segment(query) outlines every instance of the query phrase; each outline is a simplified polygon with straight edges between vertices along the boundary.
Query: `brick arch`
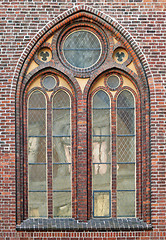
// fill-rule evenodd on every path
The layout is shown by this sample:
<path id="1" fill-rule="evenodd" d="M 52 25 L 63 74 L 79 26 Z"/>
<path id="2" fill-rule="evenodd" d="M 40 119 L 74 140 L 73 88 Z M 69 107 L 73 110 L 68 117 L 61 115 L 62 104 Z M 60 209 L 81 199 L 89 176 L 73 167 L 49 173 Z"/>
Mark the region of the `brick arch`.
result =
<path id="1" fill-rule="evenodd" d="M 16 153 L 17 165 L 22 164 L 21 159 L 23 156 L 23 151 L 21 146 L 23 146 L 23 140 L 20 136 L 20 132 L 23 132 L 22 120 L 20 116 L 21 116 L 22 112 L 22 97 L 24 92 L 26 76 L 25 75 L 28 65 L 34 55 L 38 49 L 44 42 L 46 39 L 63 26 L 64 26 L 71 21 L 79 18 L 80 17 L 86 17 L 94 20 L 99 23 L 104 27 L 110 30 L 124 45 L 124 46 L 128 48 L 132 56 L 136 63 L 140 75 L 140 79 L 135 79 L 141 87 L 143 89 L 144 99 L 149 96 L 149 85 L 153 80 L 148 64 L 144 55 L 128 31 L 125 30 L 116 20 L 97 10 L 87 6 L 77 6 L 60 15 L 52 21 L 47 24 L 43 29 L 39 31 L 29 43 L 22 54 L 18 62 L 14 75 L 13 79 L 13 83 L 17 81 L 16 98 L 16 139 L 17 145 Z M 147 130 L 147 136 L 144 137 L 148 142 L 149 136 L 148 128 L 149 126 L 149 104 L 150 100 L 148 99 L 144 106 L 144 122 L 146 122 Z M 98 73 L 99 74 L 94 73 L 90 80 L 89 80 L 85 89 L 88 95 L 88 88 L 90 88 L 91 84 L 102 72 Z M 21 221 L 21 212 L 19 209 L 22 203 L 19 202 L 20 194 L 18 194 L 18 203 L 17 208 L 20 214 L 18 217 L 18 223 L 22 222 Z M 147 203 L 144 212 L 150 212 L 150 207 Z M 40 67 L 33 72 L 35 75 L 43 69 Z M 21 186 L 18 180 L 17 187 L 19 193 Z M 150 222 L 150 218 L 145 216 L 142 218 Z M 60 69 L 56 69 L 55 65 L 51 65 L 47 68 L 53 67 L 56 71 Z M 107 65 L 104 69 L 100 68 L 103 72 L 108 70 Z M 149 181 L 149 176 L 145 175 L 147 178 L 147 186 L 149 186 L 148 179 Z M 121 72 L 125 72 L 127 70 L 122 67 Z M 66 72 L 63 72 L 66 77 L 70 73 Z M 18 178 L 20 178 L 20 173 L 21 172 L 17 171 Z M 70 80 L 74 83 L 75 80 L 71 77 Z M 150 160 L 145 164 L 150 165 Z M 132 75 L 129 70 L 127 74 Z M 144 151 L 148 148 L 144 147 Z M 147 156 L 145 160 L 149 157 Z M 21 168 L 19 166 L 17 169 Z M 79 86 L 76 87 L 79 89 Z"/>

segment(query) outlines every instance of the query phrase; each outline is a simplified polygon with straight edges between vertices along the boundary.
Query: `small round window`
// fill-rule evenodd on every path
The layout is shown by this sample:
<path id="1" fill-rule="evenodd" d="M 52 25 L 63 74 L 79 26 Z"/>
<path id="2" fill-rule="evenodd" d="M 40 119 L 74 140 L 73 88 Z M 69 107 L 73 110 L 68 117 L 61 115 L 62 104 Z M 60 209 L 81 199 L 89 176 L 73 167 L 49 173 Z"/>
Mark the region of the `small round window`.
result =
<path id="1" fill-rule="evenodd" d="M 98 62 L 102 52 L 101 43 L 98 37 L 93 33 L 89 31 L 83 30 L 79 30 L 73 32 L 67 36 L 65 40 L 62 48 L 63 54 L 67 62 L 71 65 L 77 68 L 84 69 L 91 67 Z"/>
<path id="2" fill-rule="evenodd" d="M 42 84 L 45 89 L 49 91 L 51 91 L 55 88 L 57 84 L 57 80 L 55 79 L 56 78 L 50 75 L 47 76 L 42 79 Z"/>
<path id="3" fill-rule="evenodd" d="M 120 85 L 120 81 L 119 77 L 115 75 L 112 75 L 107 78 L 107 83 L 108 87 L 112 90 L 116 90 L 119 86 Z"/>

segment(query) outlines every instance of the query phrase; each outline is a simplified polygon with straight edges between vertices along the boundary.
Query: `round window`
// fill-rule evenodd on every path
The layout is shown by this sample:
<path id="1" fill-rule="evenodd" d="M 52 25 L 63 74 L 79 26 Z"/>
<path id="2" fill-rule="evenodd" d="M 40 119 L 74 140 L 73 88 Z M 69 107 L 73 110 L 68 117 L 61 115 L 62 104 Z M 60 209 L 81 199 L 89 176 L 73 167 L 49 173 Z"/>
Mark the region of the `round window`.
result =
<path id="1" fill-rule="evenodd" d="M 120 84 L 120 80 L 118 76 L 114 75 L 112 75 L 108 77 L 107 82 L 108 87 L 112 88 L 110 89 L 113 90 L 114 90 L 118 88 Z"/>
<path id="2" fill-rule="evenodd" d="M 79 30 L 73 32 L 67 36 L 64 42 L 62 49 L 65 58 L 68 63 L 73 66 L 77 68 L 84 69 L 91 67 L 95 64 L 96 64 L 99 59 L 100 58 L 102 49 L 101 50 L 101 45 L 100 41 L 97 36 L 93 33 L 89 31 L 83 30 Z"/>
<path id="3" fill-rule="evenodd" d="M 49 91 L 52 91 L 56 86 L 57 85 L 57 81 L 53 76 L 49 75 L 45 77 L 42 79 L 42 84 L 45 89 Z"/>

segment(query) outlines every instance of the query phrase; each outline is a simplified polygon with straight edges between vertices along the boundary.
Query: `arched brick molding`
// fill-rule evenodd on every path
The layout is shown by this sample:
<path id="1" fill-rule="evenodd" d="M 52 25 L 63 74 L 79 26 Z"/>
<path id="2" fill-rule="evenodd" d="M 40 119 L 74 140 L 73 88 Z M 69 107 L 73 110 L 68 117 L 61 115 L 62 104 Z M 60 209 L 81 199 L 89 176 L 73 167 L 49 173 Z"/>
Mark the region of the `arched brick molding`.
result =
<path id="1" fill-rule="evenodd" d="M 92 8 L 85 6 L 79 6 L 66 11 L 54 20 L 46 25 L 30 42 L 24 51 L 18 63 L 14 74 L 13 83 L 17 81 L 16 100 L 16 156 L 17 178 L 17 223 L 19 224 L 24 220 L 22 195 L 24 194 L 24 186 L 21 185 L 20 180 L 22 177 L 23 171 L 22 171 L 24 162 L 23 161 L 24 156 L 23 145 L 23 127 L 22 123 L 23 113 L 22 102 L 25 89 L 28 82 L 35 76 L 43 72 L 53 71 L 63 76 L 76 91 L 77 92 L 78 100 L 83 100 L 85 105 L 87 100 L 90 87 L 97 78 L 105 72 L 112 71 L 122 73 L 132 80 L 140 91 L 142 111 L 142 150 L 143 154 L 142 163 L 143 167 L 141 173 L 143 186 L 142 201 L 142 211 L 139 217 L 148 223 L 151 221 L 150 216 L 150 133 L 149 129 L 150 125 L 150 96 L 149 85 L 153 80 L 149 67 L 144 55 L 132 37 L 121 25 L 116 22 L 116 20 Z M 128 68 L 126 64 L 120 66 L 120 65 L 115 62 L 109 63 L 109 57 L 104 65 L 99 66 L 95 71 L 88 75 L 85 74 L 89 79 L 86 84 L 83 93 L 75 77 L 74 73 L 54 60 L 37 67 L 28 74 L 26 74 L 27 69 L 36 52 L 51 35 L 58 31 L 71 22 L 79 21 L 79 19 L 89 19 L 90 22 L 96 22 L 96 24 L 111 33 L 128 51 L 135 65 L 138 74 L 135 73 Z M 81 214 L 82 210 L 75 207 L 75 212 L 73 216 L 76 220 L 80 218 L 84 221 L 90 218 L 88 213 L 86 214 L 87 209 L 83 210 L 83 217 Z M 53 43 L 53 51 L 56 51 L 56 44 Z M 113 52 L 113 44 L 112 42 L 111 55 Z M 85 199 L 86 205 L 88 204 L 88 198 Z M 84 110 L 87 111 L 87 105 Z"/>

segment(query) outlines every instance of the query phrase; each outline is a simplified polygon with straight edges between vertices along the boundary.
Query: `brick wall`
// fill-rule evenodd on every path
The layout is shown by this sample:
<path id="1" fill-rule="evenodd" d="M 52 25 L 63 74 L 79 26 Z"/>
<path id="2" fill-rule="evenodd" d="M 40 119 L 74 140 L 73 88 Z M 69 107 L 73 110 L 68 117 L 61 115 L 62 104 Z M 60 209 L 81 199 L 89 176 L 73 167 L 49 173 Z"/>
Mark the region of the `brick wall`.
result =
<path id="1" fill-rule="evenodd" d="M 165 176 L 165 138 L 166 96 L 165 86 L 166 80 L 166 50 L 165 46 L 166 42 L 166 25 L 165 21 L 166 15 L 166 5 L 164 0 L 159 2 L 144 0 L 114 1 L 103 1 L 51 0 L 43 0 L 37 1 L 30 0 L 20 1 L 1 0 L 0 4 L 1 38 L 1 49 L 0 54 L 1 64 L 0 87 L 0 185 L 0 239 L 22 240 L 39 239 L 113 239 L 125 240 L 134 239 L 166 239 L 165 222 L 166 213 L 165 210 L 166 201 Z M 14 77 L 16 74 L 17 65 L 21 56 L 24 57 L 23 52 L 27 45 L 37 32 L 43 28 L 49 22 L 68 9 L 83 4 L 84 4 L 107 14 L 114 18 L 132 35 L 147 59 L 152 76 L 149 80 L 151 109 L 151 219 L 153 227 L 152 231 L 110 232 L 26 232 L 16 232 L 16 209 L 15 154 L 15 103 L 16 81 Z"/>

